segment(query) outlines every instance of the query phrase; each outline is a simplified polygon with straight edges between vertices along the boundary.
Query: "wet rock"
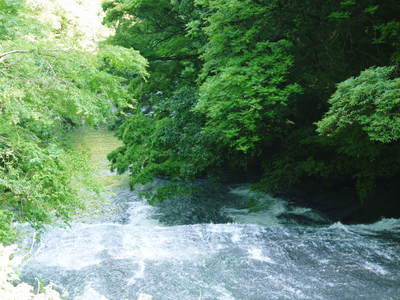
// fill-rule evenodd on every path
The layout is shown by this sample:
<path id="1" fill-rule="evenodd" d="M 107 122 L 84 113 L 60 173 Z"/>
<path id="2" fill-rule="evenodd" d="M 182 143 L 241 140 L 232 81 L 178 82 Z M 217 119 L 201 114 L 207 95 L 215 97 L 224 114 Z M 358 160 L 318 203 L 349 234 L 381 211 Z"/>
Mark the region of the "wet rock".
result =
<path id="1" fill-rule="evenodd" d="M 308 207 L 317 211 L 333 222 L 353 222 L 361 208 L 361 204 L 353 190 L 344 188 L 337 188 L 333 190 L 323 189 L 319 189 L 315 187 L 310 188 L 304 188 L 294 189 L 279 193 L 278 196 L 288 200 L 295 205 L 304 207 Z"/>
<path id="2" fill-rule="evenodd" d="M 152 300 L 153 298 L 152 296 L 147 294 L 141 293 L 140 295 L 139 293 L 137 300 Z"/>

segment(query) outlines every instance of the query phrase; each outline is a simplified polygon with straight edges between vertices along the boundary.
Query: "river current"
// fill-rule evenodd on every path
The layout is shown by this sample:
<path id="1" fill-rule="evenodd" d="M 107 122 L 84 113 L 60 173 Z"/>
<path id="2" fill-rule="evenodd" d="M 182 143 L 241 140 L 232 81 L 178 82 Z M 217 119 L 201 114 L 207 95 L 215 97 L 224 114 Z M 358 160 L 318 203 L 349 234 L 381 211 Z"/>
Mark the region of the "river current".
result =
<path id="1" fill-rule="evenodd" d="M 94 208 L 90 216 L 77 216 L 68 228 L 49 228 L 34 246 L 29 260 L 21 266 L 24 280 L 34 281 L 36 277 L 53 283 L 67 299 L 82 300 L 132 300 L 142 293 L 152 295 L 154 300 L 218 299 L 222 300 L 309 299 L 400 299 L 400 219 L 384 219 L 371 225 L 344 225 L 340 223 L 331 223 L 318 213 L 309 209 L 296 206 L 283 200 L 252 192 L 245 186 L 228 187 L 225 192 L 227 198 L 237 201 L 256 201 L 261 205 L 254 211 L 235 205 L 230 200 L 218 210 L 229 220 L 222 223 L 214 222 L 187 222 L 176 202 L 170 202 L 167 211 L 174 213 L 175 222 L 167 222 L 162 207 L 150 206 L 138 191 L 129 191 L 126 176 L 117 176 L 108 170 L 106 154 L 119 144 L 110 132 L 102 131 L 86 131 L 79 140 L 83 143 L 87 143 L 97 169 L 96 174 L 105 187 L 102 207 Z"/>

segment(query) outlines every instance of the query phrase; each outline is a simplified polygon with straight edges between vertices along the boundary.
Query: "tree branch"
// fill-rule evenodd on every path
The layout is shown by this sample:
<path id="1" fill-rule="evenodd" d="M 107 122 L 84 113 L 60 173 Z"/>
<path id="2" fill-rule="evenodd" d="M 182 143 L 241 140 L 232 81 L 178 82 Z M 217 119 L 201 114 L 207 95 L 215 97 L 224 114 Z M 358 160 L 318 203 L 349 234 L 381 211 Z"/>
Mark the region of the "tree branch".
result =
<path id="1" fill-rule="evenodd" d="M 150 56 L 146 57 L 150 62 L 153 61 L 164 61 L 181 60 L 187 60 L 198 59 L 198 55 L 179 55 L 177 56 L 171 56 L 167 57 L 159 56 L 161 57 L 154 56 Z"/>
<path id="2" fill-rule="evenodd" d="M 14 50 L 0 54 L 0 62 L 4 61 L 7 57 L 8 56 L 12 54 L 19 53 L 28 53 L 33 51 L 31 50 Z"/>

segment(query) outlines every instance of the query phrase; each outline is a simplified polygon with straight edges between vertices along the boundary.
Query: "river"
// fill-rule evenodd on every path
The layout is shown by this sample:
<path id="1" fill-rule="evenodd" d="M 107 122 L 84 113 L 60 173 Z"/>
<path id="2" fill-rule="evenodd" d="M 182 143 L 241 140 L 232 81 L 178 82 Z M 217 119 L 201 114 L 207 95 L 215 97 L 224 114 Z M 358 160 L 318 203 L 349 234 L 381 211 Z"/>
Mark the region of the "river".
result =
<path id="1" fill-rule="evenodd" d="M 174 201 L 161 207 L 150 206 L 139 192 L 129 190 L 126 176 L 117 176 L 108 170 L 106 154 L 119 144 L 110 132 L 101 131 L 85 131 L 78 139 L 89 146 L 93 161 L 97 168 L 96 175 L 105 187 L 100 207 L 94 208 L 89 215 L 76 217 L 68 228 L 49 228 L 34 248 L 30 258 L 22 267 L 23 279 L 33 281 L 37 277 L 45 281 L 52 281 L 67 299 L 82 300 L 132 300 L 142 293 L 152 295 L 154 300 L 231 299 L 243 300 L 286 299 L 400 299 L 400 219 L 384 219 L 374 224 L 349 226 L 338 223 L 331 223 L 314 211 L 294 205 L 283 200 L 252 192 L 244 185 L 227 188 L 224 192 L 228 198 L 257 201 L 262 205 L 255 211 L 233 205 L 230 200 L 219 210 L 230 220 L 223 223 L 201 222 L 197 224 L 184 218 L 182 211 Z M 165 222 L 166 216 L 162 209 L 169 205 L 169 212 L 175 212 L 174 218 L 182 222 Z"/>

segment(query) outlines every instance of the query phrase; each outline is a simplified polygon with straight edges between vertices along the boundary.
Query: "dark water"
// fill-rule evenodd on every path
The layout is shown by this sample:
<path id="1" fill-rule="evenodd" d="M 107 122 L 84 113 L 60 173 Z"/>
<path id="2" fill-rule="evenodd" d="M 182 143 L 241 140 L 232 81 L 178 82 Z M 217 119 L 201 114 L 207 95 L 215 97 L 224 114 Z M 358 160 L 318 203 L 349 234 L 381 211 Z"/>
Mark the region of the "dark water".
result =
<path id="1" fill-rule="evenodd" d="M 116 144 L 111 135 L 103 132 L 88 132 L 81 138 L 90 140 L 95 150 L 99 178 L 106 183 L 107 191 L 103 194 L 104 206 L 91 215 L 77 218 L 69 229 L 51 228 L 36 246 L 31 259 L 23 267 L 24 277 L 29 280 L 37 277 L 54 283 L 68 299 L 95 300 L 114 300 L 135 299 L 141 293 L 150 294 L 156 299 L 303 299 L 400 299 L 400 220 L 386 219 L 371 225 L 346 226 L 339 223 L 331 224 L 317 213 L 309 209 L 293 206 L 283 200 L 252 192 L 244 186 L 223 190 L 228 200 L 225 208 L 218 208 L 221 215 L 229 219 L 232 223 L 216 224 L 165 225 L 165 220 L 176 220 L 168 224 L 193 223 L 193 217 L 200 209 L 193 209 L 189 219 L 183 213 L 191 202 L 166 202 L 162 208 L 150 207 L 138 193 L 129 191 L 124 177 L 118 177 L 107 171 L 104 155 L 112 145 Z M 236 203 L 245 203 L 250 200 L 258 203 L 256 211 L 250 211 L 242 206 L 228 207 Z"/>

